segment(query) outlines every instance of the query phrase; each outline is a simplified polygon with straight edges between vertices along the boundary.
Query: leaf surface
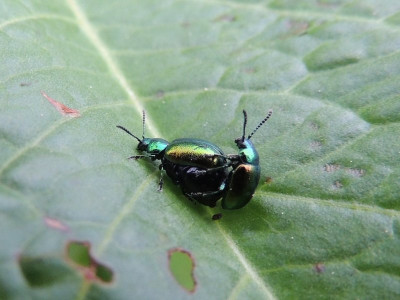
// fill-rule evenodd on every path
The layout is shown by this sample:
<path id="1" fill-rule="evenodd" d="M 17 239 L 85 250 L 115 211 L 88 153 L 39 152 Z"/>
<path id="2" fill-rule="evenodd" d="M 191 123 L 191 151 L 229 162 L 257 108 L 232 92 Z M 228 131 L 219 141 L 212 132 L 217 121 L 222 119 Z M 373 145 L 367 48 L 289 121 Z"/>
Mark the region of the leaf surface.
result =
<path id="1" fill-rule="evenodd" d="M 400 2 L 393 0 L 339 1 L 178 1 L 84 1 L 4 0 L 0 5 L 0 185 L 0 295 L 6 299 L 190 299 L 253 299 L 400 298 L 400 97 Z M 158 164 L 150 161 L 130 161 L 125 158 L 137 154 L 136 141 L 115 127 L 120 124 L 140 137 L 142 128 L 141 111 L 146 112 L 146 136 L 172 139 L 184 137 L 202 138 L 217 144 L 227 153 L 238 153 L 233 140 L 242 134 L 242 109 L 247 109 L 249 132 L 273 108 L 273 116 L 252 138 L 260 155 L 262 172 L 260 183 L 252 201 L 244 208 L 233 212 L 190 203 L 165 175 L 164 192 L 157 192 L 159 176 Z M 192 294 L 178 284 L 169 269 L 168 254 L 171 249 L 184 249 L 194 261 L 193 277 L 196 286 Z M 68 258 L 66 247 L 71 242 L 86 245 L 86 266 L 76 264 Z M 212 221 L 211 216 L 221 212 L 223 219 Z M 72 116 L 59 112 L 73 111 Z"/>

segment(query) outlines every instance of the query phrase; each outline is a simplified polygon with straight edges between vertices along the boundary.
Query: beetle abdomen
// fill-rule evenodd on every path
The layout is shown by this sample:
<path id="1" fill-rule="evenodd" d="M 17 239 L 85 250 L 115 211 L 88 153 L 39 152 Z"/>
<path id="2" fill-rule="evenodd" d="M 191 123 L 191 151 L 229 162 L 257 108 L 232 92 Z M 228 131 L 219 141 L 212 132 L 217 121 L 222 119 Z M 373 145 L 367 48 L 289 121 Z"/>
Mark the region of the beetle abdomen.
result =
<path id="1" fill-rule="evenodd" d="M 228 179 L 229 185 L 227 189 L 226 193 L 222 200 L 222 208 L 227 209 L 237 209 L 241 208 L 247 204 L 251 199 L 254 193 L 259 181 L 260 177 L 260 168 L 258 165 L 244 164 L 240 164 L 237 168 L 232 171 Z"/>
<path id="2" fill-rule="evenodd" d="M 214 207 L 217 200 L 219 200 L 223 195 L 225 191 L 226 180 L 228 176 L 228 167 L 213 169 L 207 169 L 190 166 L 175 164 L 164 160 L 163 164 L 163 168 L 174 183 L 180 186 L 183 192 L 189 199 L 194 200 L 206 206 Z"/>

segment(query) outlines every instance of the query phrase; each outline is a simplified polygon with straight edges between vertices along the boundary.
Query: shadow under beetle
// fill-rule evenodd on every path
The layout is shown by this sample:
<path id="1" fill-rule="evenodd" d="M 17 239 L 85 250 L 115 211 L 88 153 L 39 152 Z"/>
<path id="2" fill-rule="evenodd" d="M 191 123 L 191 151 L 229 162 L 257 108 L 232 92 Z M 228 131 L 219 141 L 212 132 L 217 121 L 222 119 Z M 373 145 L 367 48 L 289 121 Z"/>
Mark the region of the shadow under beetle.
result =
<path id="1" fill-rule="evenodd" d="M 239 150 L 238 154 L 231 154 L 225 155 L 219 147 L 205 140 L 190 138 L 183 138 L 174 140 L 170 143 L 162 138 L 144 138 L 145 120 L 145 112 L 143 112 L 143 130 L 142 139 L 140 139 L 122 126 L 116 126 L 134 137 L 139 143 L 136 149 L 146 154 L 132 156 L 128 159 L 148 158 L 161 161 L 160 167 L 161 173 L 159 186 L 161 191 L 163 185 L 162 170 L 166 171 L 167 175 L 179 186 L 186 197 L 207 206 L 214 207 L 217 201 L 222 197 L 222 209 L 239 209 L 246 205 L 251 199 L 258 184 L 260 177 L 259 155 L 250 139 L 254 134 L 272 115 L 272 109 L 246 139 L 245 132 L 247 121 L 247 113 L 243 109 L 244 120 L 242 136 L 234 140 Z"/>

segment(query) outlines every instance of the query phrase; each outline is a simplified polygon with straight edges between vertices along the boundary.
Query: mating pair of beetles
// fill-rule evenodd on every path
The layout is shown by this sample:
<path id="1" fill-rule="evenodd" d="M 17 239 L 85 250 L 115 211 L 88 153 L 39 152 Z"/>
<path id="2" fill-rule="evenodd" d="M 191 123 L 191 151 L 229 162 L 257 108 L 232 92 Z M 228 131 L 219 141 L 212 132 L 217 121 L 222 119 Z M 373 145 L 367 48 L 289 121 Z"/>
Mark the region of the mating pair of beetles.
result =
<path id="1" fill-rule="evenodd" d="M 144 138 L 145 120 L 145 114 L 143 110 L 143 130 L 142 139 L 140 139 L 122 126 L 116 126 L 133 137 L 139 142 L 137 150 L 144 152 L 144 155 L 135 155 L 128 158 L 133 159 L 148 158 L 161 161 L 160 170 L 164 170 L 174 183 L 179 186 L 186 197 L 207 206 L 215 207 L 217 201 L 222 197 L 222 208 L 231 210 L 244 207 L 251 199 L 258 184 L 260 177 L 259 155 L 250 139 L 253 135 L 272 115 L 272 109 L 246 139 L 245 132 L 247 121 L 247 113 L 243 109 L 244 120 L 242 136 L 234 140 L 239 150 L 238 154 L 231 154 L 225 155 L 219 147 L 210 142 L 204 140 L 191 138 L 183 138 L 174 140 L 170 143 L 162 138 Z M 162 189 L 163 181 L 161 175 L 160 182 L 160 190 Z"/>

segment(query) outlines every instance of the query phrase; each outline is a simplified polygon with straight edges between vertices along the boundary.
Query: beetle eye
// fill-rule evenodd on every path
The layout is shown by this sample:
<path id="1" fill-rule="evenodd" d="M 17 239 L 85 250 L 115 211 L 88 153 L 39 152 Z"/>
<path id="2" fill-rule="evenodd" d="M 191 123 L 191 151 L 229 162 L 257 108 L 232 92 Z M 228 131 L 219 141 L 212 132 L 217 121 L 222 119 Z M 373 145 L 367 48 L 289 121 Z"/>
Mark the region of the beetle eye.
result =
<path id="1" fill-rule="evenodd" d="M 137 149 L 141 151 L 145 151 L 147 147 L 147 145 L 145 144 L 146 143 L 140 142 L 137 147 Z"/>
<path id="2" fill-rule="evenodd" d="M 235 140 L 235 142 L 238 148 L 241 149 L 245 149 L 246 147 L 245 143 L 244 145 L 244 140 L 241 139 L 243 138 L 239 138 Z"/>

